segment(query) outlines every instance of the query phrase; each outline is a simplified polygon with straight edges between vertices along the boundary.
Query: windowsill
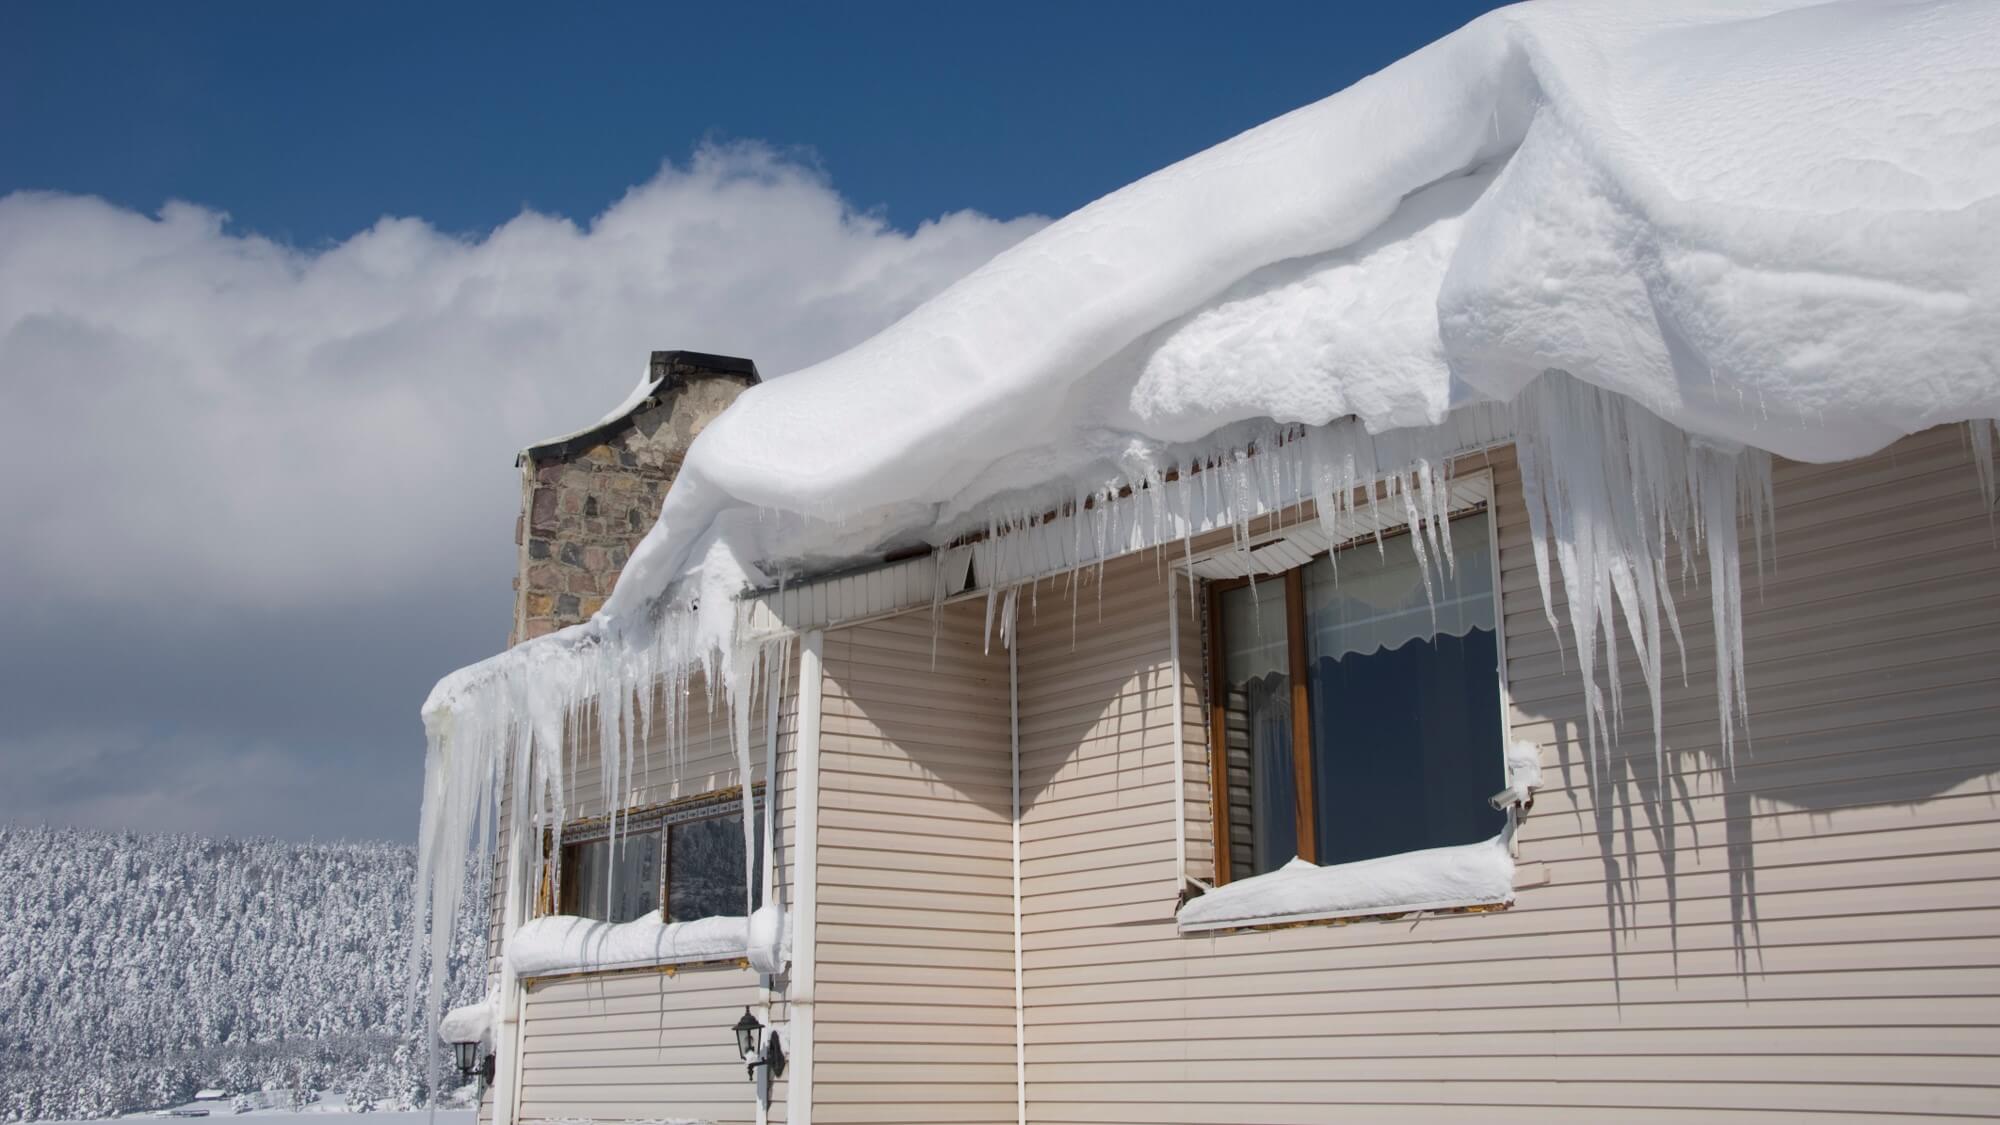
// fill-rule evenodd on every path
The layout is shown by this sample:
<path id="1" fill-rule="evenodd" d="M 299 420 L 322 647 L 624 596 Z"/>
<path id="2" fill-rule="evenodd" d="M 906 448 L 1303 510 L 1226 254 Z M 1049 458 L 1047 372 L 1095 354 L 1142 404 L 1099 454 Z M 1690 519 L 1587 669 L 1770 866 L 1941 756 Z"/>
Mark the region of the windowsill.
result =
<path id="1" fill-rule="evenodd" d="M 522 978 L 540 978 L 744 960 L 750 959 L 750 919 L 744 916 L 718 916 L 691 921 L 666 923 L 656 911 L 631 921 L 616 923 L 565 915 L 544 916 L 523 924 L 506 942 L 505 956 L 511 968 Z M 789 932 L 781 942 L 788 955 Z"/>
<path id="2" fill-rule="evenodd" d="M 1295 860 L 1276 871 L 1233 882 L 1186 902 L 1176 917 L 1182 934 L 1420 912 L 1496 907 L 1512 903 L 1516 866 L 1503 835 L 1478 843 L 1430 849 L 1324 867 Z"/>

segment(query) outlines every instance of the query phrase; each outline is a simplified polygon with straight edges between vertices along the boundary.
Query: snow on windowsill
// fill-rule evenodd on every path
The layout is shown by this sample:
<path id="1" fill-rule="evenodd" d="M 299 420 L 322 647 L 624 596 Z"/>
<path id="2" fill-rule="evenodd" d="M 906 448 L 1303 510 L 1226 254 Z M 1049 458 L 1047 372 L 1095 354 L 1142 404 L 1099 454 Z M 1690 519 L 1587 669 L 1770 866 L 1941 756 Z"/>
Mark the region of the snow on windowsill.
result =
<path id="1" fill-rule="evenodd" d="M 573 916 L 545 916 L 522 925 L 507 941 L 505 957 L 520 977 L 542 977 L 747 959 L 752 959 L 750 918 L 743 916 L 719 916 L 684 922 L 664 922 L 658 910 L 631 921 L 617 924 Z M 789 926 L 779 940 L 781 958 L 789 953 Z"/>
<path id="2" fill-rule="evenodd" d="M 1189 901 L 1176 915 L 1180 931 L 1187 932 L 1429 910 L 1442 910 L 1503 904 L 1512 901 L 1515 864 L 1503 835 L 1478 843 L 1430 849 L 1323 867 L 1296 858 L 1277 871 L 1232 882 Z"/>

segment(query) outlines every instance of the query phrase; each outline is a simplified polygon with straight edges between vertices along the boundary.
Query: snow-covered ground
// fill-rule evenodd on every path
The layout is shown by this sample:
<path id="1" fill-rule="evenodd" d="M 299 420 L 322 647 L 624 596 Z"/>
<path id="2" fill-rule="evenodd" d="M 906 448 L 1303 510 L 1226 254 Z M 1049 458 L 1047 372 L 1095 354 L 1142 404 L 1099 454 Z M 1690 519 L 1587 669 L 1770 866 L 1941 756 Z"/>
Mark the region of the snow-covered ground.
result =
<path id="1" fill-rule="evenodd" d="M 239 1099 L 234 1095 L 217 1099 L 206 1098 L 157 1110 L 128 1113 L 119 1118 L 53 1123 L 49 1125 L 109 1125 L 110 1121 L 179 1120 L 210 1118 L 252 1118 L 260 1125 L 472 1125 L 477 1113 L 473 1108 L 442 1108 L 434 1111 L 389 1109 L 352 1111 L 343 1093 L 321 1092 L 313 1103 L 293 1109 L 286 1094 L 275 1092 L 257 1092 L 246 1095 L 249 1104 L 239 1111 Z"/>
<path id="2" fill-rule="evenodd" d="M 226 1102 L 218 1108 L 202 1106 L 211 1110 L 209 1117 L 230 1118 L 253 1118 L 261 1125 L 333 1125 L 337 1122 L 347 1125 L 472 1125 L 477 1112 L 470 1109 L 429 1111 L 382 1110 L 350 1113 L 343 1107 L 312 1106 L 302 1111 L 254 1110 L 244 1114 L 233 1114 Z M 135 1113 L 119 1119 L 98 1119 L 86 1122 L 64 1122 L 53 1125 L 110 1125 L 111 1121 L 130 1122 L 161 1117 L 159 1113 Z M 165 1117 L 169 1121 L 179 1118 Z"/>
<path id="3" fill-rule="evenodd" d="M 479 1112 L 474 1109 L 371 1109 L 362 1113 L 351 1112 L 342 1094 L 329 1093 L 303 1109 L 291 1109 L 285 1105 L 271 1105 L 237 1113 L 229 1101 L 195 1101 L 167 1109 L 82 1121 L 64 1121 L 51 1125 L 110 1125 L 110 1121 L 179 1121 L 201 1117 L 240 1117 L 253 1120 L 260 1125 L 415 1125 L 470 1125 Z"/>

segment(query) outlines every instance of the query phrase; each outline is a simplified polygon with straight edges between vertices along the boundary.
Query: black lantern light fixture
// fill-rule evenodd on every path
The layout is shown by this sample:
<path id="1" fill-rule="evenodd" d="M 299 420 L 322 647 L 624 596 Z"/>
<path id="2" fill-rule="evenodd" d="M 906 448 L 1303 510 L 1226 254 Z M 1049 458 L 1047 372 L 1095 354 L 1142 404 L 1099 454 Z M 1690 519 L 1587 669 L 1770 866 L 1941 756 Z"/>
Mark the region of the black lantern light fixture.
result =
<path id="1" fill-rule="evenodd" d="M 482 1058 L 480 1052 L 481 1042 L 477 1040 L 452 1042 L 456 1064 L 463 1080 L 469 1081 L 477 1077 L 490 1086 L 495 1074 L 494 1056 L 487 1054 Z"/>
<path id="2" fill-rule="evenodd" d="M 779 1036 L 774 1030 L 765 1035 L 765 1027 L 746 1006 L 743 1014 L 733 1027 L 739 1057 L 746 1063 L 746 1069 L 750 1077 L 754 1078 L 756 1069 L 761 1066 L 768 1066 L 770 1075 L 773 1079 L 783 1076 L 786 1060 Z"/>

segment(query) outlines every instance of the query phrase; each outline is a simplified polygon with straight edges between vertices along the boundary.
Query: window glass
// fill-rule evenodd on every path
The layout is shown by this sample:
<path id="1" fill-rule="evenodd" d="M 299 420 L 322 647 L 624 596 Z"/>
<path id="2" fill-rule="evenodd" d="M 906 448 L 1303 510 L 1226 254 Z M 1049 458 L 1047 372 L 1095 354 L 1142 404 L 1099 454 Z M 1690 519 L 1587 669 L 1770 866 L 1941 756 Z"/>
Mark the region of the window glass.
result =
<path id="1" fill-rule="evenodd" d="M 666 921 L 688 921 L 714 916 L 742 916 L 746 910 L 744 848 L 741 811 L 734 814 L 673 822 L 667 826 L 669 862 Z M 756 890 L 761 891 L 761 852 L 765 819 L 761 800 L 757 805 L 756 834 L 759 859 L 754 876 Z"/>
<path id="2" fill-rule="evenodd" d="M 1428 596 L 1410 535 L 1369 542 L 1307 564 L 1304 579 L 1313 788 L 1318 864 L 1335 864 L 1425 848 L 1476 842 L 1499 833 L 1506 818 L 1486 802 L 1505 782 L 1489 516 L 1481 513 L 1452 521 L 1455 568 L 1430 560 L 1434 596 Z"/>
<path id="3" fill-rule="evenodd" d="M 563 913 L 618 922 L 634 920 L 659 908 L 661 835 L 656 827 L 648 831 L 620 831 L 616 840 L 601 839 L 563 846 Z"/>
<path id="4" fill-rule="evenodd" d="M 630 921 L 661 910 L 663 890 L 666 922 L 689 921 L 712 916 L 742 916 L 746 910 L 744 849 L 740 797 L 728 794 L 690 804 L 636 811 L 620 825 L 615 842 L 602 836 L 566 842 L 561 848 L 560 909 L 562 914 L 618 922 Z M 760 893 L 765 804 L 760 794 L 756 801 L 758 868 L 752 876 Z M 602 825 L 584 832 L 604 832 Z"/>
<path id="5" fill-rule="evenodd" d="M 1245 876 L 1277 869 L 1297 854 L 1296 793 L 1290 689 L 1288 616 L 1283 582 L 1269 579 L 1223 590 L 1221 597 L 1229 784 L 1232 870 Z"/>

